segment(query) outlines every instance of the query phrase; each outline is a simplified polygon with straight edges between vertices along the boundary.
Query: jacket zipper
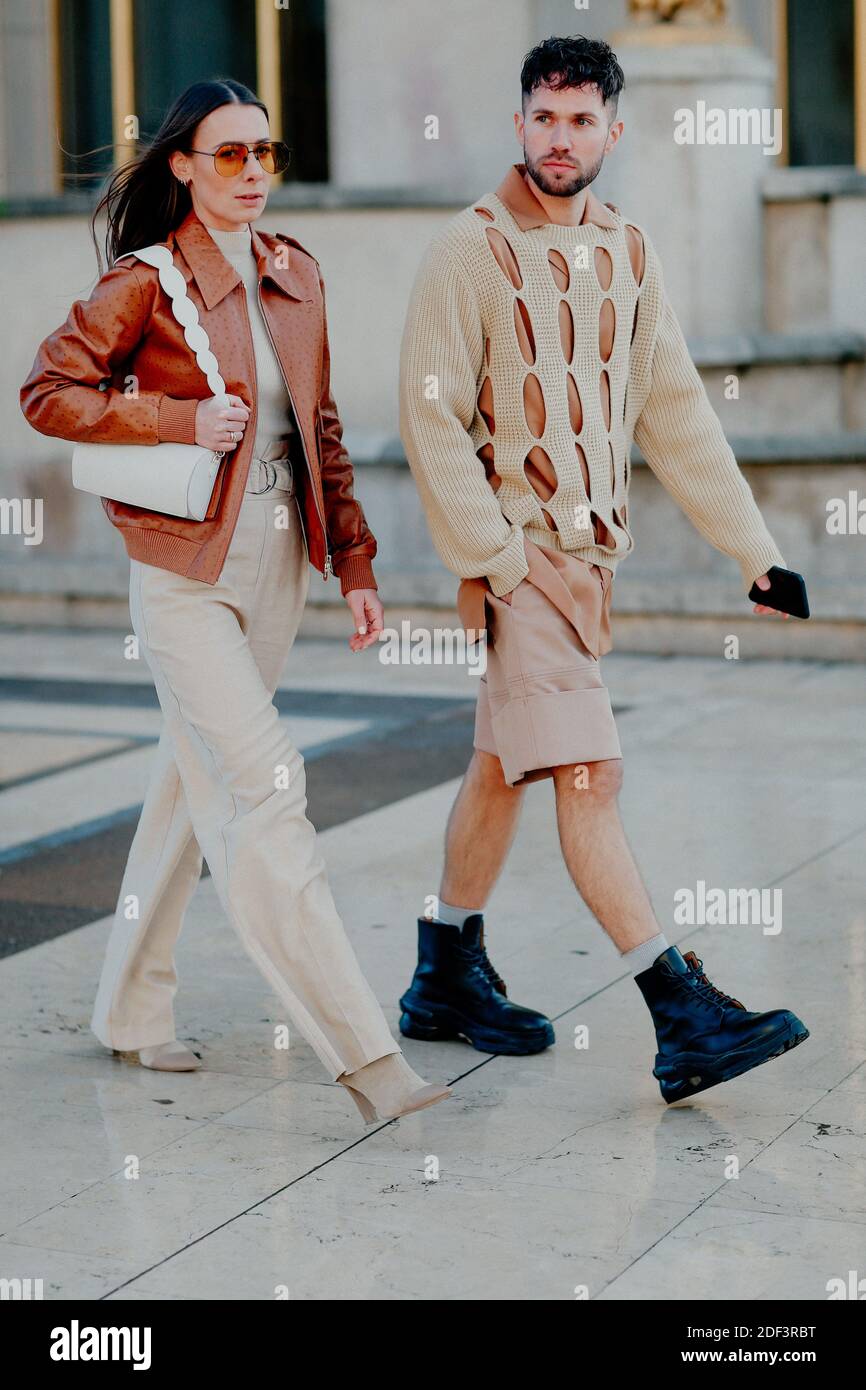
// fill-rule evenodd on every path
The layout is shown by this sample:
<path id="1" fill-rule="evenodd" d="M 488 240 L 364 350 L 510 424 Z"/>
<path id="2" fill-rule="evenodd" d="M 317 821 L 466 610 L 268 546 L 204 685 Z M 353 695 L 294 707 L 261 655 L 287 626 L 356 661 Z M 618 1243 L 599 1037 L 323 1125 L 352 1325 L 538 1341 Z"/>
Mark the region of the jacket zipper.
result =
<path id="1" fill-rule="evenodd" d="M 317 493 L 301 426 L 290 387 L 269 326 L 264 311 L 261 294 L 261 278 L 257 282 L 257 296 L 261 314 L 292 406 L 295 426 L 299 433 L 317 513 L 322 529 L 326 553 L 323 577 L 325 581 L 334 573 L 326 526 L 319 505 Z"/>

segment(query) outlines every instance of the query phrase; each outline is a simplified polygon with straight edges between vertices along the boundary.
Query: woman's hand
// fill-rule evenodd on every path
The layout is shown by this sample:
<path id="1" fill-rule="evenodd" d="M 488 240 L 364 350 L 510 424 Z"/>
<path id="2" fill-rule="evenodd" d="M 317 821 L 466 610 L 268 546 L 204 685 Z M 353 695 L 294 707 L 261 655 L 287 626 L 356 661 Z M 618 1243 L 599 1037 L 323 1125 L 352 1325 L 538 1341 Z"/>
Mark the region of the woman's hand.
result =
<path id="1" fill-rule="evenodd" d="M 378 636 L 383 630 L 384 611 L 376 589 L 351 589 L 345 596 L 354 620 L 354 633 L 349 639 L 350 648 L 354 651 L 360 651 L 378 641 Z"/>
<path id="2" fill-rule="evenodd" d="M 216 451 L 229 452 L 235 449 L 242 440 L 250 411 L 239 396 L 228 394 L 224 396 L 215 396 L 199 402 L 195 416 L 195 441 L 197 445 Z M 230 434 L 238 435 L 236 439 L 231 439 Z"/>

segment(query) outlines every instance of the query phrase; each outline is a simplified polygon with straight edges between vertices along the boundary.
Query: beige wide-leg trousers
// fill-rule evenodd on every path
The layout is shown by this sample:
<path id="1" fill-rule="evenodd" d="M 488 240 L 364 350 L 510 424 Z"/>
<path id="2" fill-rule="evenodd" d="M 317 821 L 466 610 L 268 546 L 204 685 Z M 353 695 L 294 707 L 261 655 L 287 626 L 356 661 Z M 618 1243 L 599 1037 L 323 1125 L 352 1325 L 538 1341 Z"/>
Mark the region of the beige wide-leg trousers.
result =
<path id="1" fill-rule="evenodd" d="M 309 584 L 307 551 L 289 466 L 278 465 L 277 487 L 255 493 L 275 472 L 253 466 L 222 574 L 213 586 L 131 559 L 130 608 L 132 626 L 153 676 L 165 723 L 122 883 L 91 1021 L 92 1030 L 104 1045 L 128 1051 L 175 1039 L 173 1000 L 177 985 L 174 951 L 186 908 L 197 886 L 204 856 L 221 903 L 247 951 L 333 1079 L 388 1054 L 401 1051 L 361 970 L 334 904 L 313 826 L 306 816 L 304 761 L 281 724 L 272 697 L 300 622 Z"/>

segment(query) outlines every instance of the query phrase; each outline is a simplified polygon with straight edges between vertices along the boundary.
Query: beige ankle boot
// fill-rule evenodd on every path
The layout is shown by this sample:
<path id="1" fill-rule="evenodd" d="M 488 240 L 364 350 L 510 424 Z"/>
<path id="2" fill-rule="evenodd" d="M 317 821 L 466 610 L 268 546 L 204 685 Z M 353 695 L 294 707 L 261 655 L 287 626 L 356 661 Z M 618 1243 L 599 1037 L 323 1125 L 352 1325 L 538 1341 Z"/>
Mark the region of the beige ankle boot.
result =
<path id="1" fill-rule="evenodd" d="M 401 1052 L 379 1058 L 350 1074 L 345 1073 L 336 1079 L 351 1095 L 367 1124 L 388 1120 L 428 1107 L 451 1095 L 451 1089 L 445 1086 L 427 1083 L 410 1067 Z"/>

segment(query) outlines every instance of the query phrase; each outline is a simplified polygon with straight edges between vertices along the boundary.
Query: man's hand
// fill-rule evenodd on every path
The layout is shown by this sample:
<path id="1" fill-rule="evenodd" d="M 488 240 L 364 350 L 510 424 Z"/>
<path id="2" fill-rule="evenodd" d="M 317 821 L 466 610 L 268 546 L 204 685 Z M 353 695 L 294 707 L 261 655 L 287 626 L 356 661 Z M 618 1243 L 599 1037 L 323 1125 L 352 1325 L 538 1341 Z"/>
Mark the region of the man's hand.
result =
<path id="1" fill-rule="evenodd" d="M 757 613 L 764 613 L 789 618 L 791 615 L 787 613 L 780 613 L 780 611 L 760 604 L 755 604 L 753 611 Z M 755 583 L 759 589 L 764 590 L 771 588 L 771 581 L 766 573 L 756 579 Z"/>
<path id="2" fill-rule="evenodd" d="M 354 621 L 354 633 L 349 639 L 349 645 L 353 651 L 360 651 L 378 641 L 378 637 L 383 629 L 383 607 L 375 589 L 355 589 L 348 592 L 345 597 Z"/>

